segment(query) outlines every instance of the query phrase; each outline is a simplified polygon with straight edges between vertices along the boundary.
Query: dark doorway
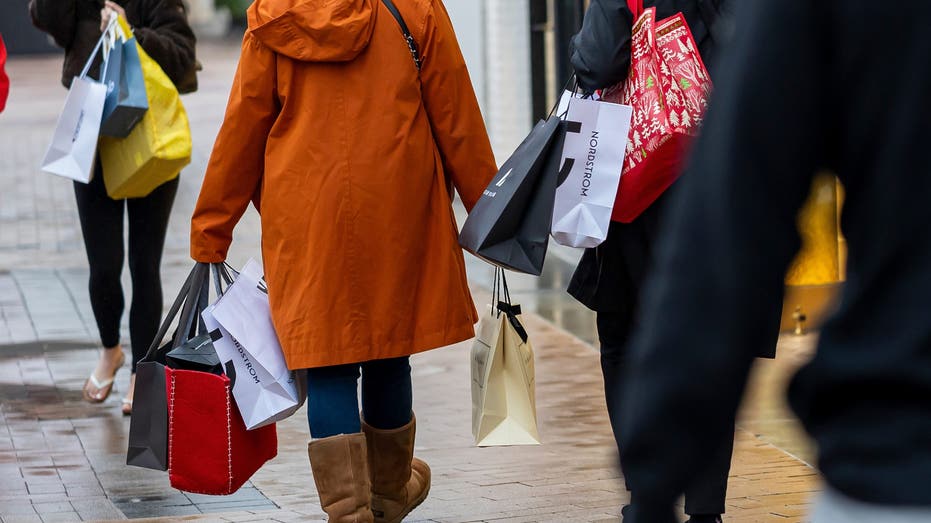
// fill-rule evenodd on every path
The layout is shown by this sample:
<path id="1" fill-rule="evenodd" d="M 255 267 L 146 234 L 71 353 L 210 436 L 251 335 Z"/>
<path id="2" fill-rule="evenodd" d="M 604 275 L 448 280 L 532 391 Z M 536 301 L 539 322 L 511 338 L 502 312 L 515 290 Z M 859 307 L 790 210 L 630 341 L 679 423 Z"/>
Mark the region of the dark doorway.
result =
<path id="1" fill-rule="evenodd" d="M 532 84 L 532 104 L 534 120 L 545 116 L 555 101 L 552 96 L 558 98 L 561 94 L 560 90 L 573 72 L 569 59 L 569 42 L 572 36 L 580 30 L 587 0 L 530 0 L 530 9 Z"/>
<path id="2" fill-rule="evenodd" d="M 549 77 L 547 69 L 547 60 L 546 37 L 548 29 L 549 16 L 548 9 L 548 0 L 530 0 L 531 58 L 531 66 L 532 104 L 533 116 L 531 124 L 535 123 L 536 119 L 544 117 L 548 110 L 547 89 Z"/>

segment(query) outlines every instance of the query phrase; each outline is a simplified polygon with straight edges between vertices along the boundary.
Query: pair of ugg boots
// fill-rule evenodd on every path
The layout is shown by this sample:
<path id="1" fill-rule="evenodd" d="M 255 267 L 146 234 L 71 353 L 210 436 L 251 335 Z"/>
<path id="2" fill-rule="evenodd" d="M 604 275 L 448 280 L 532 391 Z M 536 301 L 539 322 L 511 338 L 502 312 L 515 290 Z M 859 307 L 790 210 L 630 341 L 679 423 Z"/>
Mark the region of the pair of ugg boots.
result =
<path id="1" fill-rule="evenodd" d="M 416 422 L 413 416 L 410 423 L 398 429 L 381 430 L 362 423 L 362 433 L 335 436 L 312 441 L 307 447 L 315 483 L 323 510 L 328 514 L 330 523 L 400 523 L 405 516 L 426 499 L 430 487 L 431 475 L 429 465 L 413 456 Z"/>

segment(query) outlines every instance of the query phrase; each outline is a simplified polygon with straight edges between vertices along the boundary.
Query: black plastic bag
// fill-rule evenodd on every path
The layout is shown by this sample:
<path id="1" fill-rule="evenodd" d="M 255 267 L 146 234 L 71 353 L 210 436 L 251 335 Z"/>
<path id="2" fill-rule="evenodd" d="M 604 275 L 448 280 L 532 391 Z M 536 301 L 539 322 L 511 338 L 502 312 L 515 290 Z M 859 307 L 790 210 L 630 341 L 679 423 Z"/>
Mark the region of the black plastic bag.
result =
<path id="1" fill-rule="evenodd" d="M 199 371 L 219 375 L 224 375 L 224 369 L 212 342 L 220 338 L 220 331 L 213 332 L 196 336 L 168 352 L 166 356 L 167 366 L 174 369 Z"/>
<path id="2" fill-rule="evenodd" d="M 144 358 L 137 365 L 135 389 L 126 464 L 163 471 L 168 469 L 168 415 L 165 358 L 167 353 L 192 337 L 196 330 L 201 301 L 206 302 L 209 280 L 208 265 L 198 263 L 189 275 Z M 170 343 L 159 345 L 184 304 L 178 326 Z"/>

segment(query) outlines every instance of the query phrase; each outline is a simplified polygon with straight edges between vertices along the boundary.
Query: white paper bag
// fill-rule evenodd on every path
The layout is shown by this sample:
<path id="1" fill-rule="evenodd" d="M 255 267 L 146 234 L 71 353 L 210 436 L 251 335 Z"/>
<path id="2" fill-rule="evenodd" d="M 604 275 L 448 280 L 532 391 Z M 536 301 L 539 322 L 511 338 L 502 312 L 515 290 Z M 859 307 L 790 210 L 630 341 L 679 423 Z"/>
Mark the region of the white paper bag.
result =
<path id="1" fill-rule="evenodd" d="M 108 64 L 108 48 L 103 44 L 112 42 L 114 24 L 112 23 L 102 35 L 79 76 L 74 77 L 56 126 L 51 142 L 41 163 L 42 171 L 85 183 L 89 182 L 92 178 L 96 159 L 98 138 L 108 89 L 106 85 L 87 77 L 88 70 L 99 52 L 104 48 L 105 56 L 102 72 Z"/>
<path id="2" fill-rule="evenodd" d="M 472 428 L 476 446 L 540 445 L 536 414 L 534 354 L 527 333 L 520 322 L 518 306 L 509 306 L 506 312 L 500 312 L 489 306 L 481 321 L 471 352 L 472 402 Z"/>
<path id="3" fill-rule="evenodd" d="M 306 398 L 306 379 L 304 371 L 290 371 L 287 367 L 281 347 L 272 323 L 270 307 L 260 265 L 254 260 L 250 260 L 234 282 L 216 302 L 205 310 L 202 316 L 208 330 L 219 330 L 221 337 L 213 343 L 224 367 L 231 361 L 235 378 L 232 392 L 247 428 L 251 430 L 287 418 L 300 408 Z"/>
<path id="4" fill-rule="evenodd" d="M 91 180 L 96 157 L 98 137 L 107 90 L 106 85 L 85 77 L 74 77 L 64 107 L 60 115 L 50 144 L 41 164 L 42 171 L 86 183 Z"/>
<path id="5" fill-rule="evenodd" d="M 568 175 L 560 183 L 556 193 L 551 233 L 554 239 L 560 244 L 572 247 L 590 248 L 599 245 L 606 238 L 621 176 L 630 126 L 632 108 L 628 106 L 580 98 L 567 90 L 560 104 L 560 114 L 566 113 L 569 124 L 563 151 L 562 165 L 571 165 Z"/>

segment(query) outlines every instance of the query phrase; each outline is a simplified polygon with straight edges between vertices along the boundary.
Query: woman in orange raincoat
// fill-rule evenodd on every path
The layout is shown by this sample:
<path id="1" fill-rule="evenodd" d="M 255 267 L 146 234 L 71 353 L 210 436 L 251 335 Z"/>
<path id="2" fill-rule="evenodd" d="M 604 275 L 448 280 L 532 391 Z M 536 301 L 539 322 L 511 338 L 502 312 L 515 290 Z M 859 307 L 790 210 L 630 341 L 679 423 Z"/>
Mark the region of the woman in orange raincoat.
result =
<path id="1" fill-rule="evenodd" d="M 308 369 L 308 415 L 312 438 L 308 452 L 321 503 L 333 521 L 399 521 L 426 497 L 430 481 L 430 467 L 413 456 L 415 424 L 412 412 L 409 355 L 472 338 L 477 317 L 469 291 L 451 203 L 452 186 L 470 210 L 497 169 L 473 89 L 449 18 L 441 0 L 394 0 L 419 52 L 410 49 L 400 24 L 384 0 L 257 0 L 248 11 L 249 24 L 224 123 L 215 144 L 192 223 L 192 257 L 201 263 L 225 260 L 234 226 L 252 200 L 262 218 L 262 249 L 273 319 L 290 369 Z M 356 396 L 360 371 L 362 376 L 362 421 Z"/>

